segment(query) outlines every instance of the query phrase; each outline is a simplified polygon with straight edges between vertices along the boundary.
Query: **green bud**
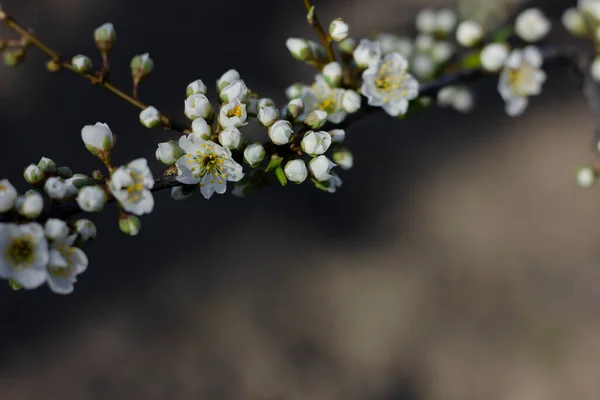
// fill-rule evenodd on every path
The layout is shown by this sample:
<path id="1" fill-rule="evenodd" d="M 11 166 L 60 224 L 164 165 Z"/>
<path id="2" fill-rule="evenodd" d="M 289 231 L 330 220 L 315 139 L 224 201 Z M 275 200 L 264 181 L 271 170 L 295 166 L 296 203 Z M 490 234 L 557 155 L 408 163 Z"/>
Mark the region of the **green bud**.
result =
<path id="1" fill-rule="evenodd" d="M 119 226 L 121 231 L 126 234 L 132 236 L 136 236 L 139 232 L 141 228 L 141 224 L 139 218 L 134 215 L 122 214 L 119 218 Z"/>
<path id="2" fill-rule="evenodd" d="M 315 58 L 312 51 L 308 41 L 303 39 L 295 38 L 287 38 L 286 45 L 293 57 L 301 61 L 311 61 Z"/>
<path id="3" fill-rule="evenodd" d="M 309 113 L 304 122 L 307 125 L 313 129 L 318 129 L 325 125 L 328 116 L 327 112 L 320 110 L 316 110 Z"/>
<path id="4" fill-rule="evenodd" d="M 149 56 L 149 52 L 144 54 L 135 56 L 132 60 L 130 65 L 133 79 L 138 82 L 150 75 L 153 69 L 154 64 L 152 59 Z"/>
<path id="5" fill-rule="evenodd" d="M 25 180 L 29 183 L 32 184 L 40 183 L 41 182 L 45 179 L 45 175 L 43 170 L 39 166 L 32 164 L 30 164 L 25 170 L 23 175 Z"/>
<path id="6" fill-rule="evenodd" d="M 76 72 L 80 73 L 81 74 L 86 74 L 90 72 L 92 68 L 92 62 L 90 58 L 84 55 L 78 55 L 72 58 L 72 65 Z"/>
<path id="7" fill-rule="evenodd" d="M 341 53 L 349 55 L 352 55 L 357 46 L 355 40 L 351 38 L 347 38 L 338 44 L 338 48 Z"/>
<path id="8" fill-rule="evenodd" d="M 103 180 L 105 179 L 105 175 L 99 170 L 94 170 L 92 173 L 92 178 L 96 180 Z"/>
<path id="9" fill-rule="evenodd" d="M 73 172 L 72 171 L 69 167 L 64 166 L 57 168 L 57 172 L 58 176 L 64 179 L 68 179 L 72 177 L 73 176 Z"/>
<path id="10" fill-rule="evenodd" d="M 94 33 L 94 36 L 97 46 L 102 53 L 107 53 L 112 47 L 116 39 L 116 33 L 112 24 L 113 23 L 106 23 L 96 29 Z"/>
<path id="11" fill-rule="evenodd" d="M 20 48 L 18 49 L 11 49 L 3 51 L 3 60 L 5 65 L 9 67 L 16 67 L 21 64 L 25 57 L 25 50 Z"/>
<path id="12" fill-rule="evenodd" d="M 8 283 L 12 290 L 17 291 L 22 289 L 23 288 L 21 284 L 17 281 L 14 279 L 10 279 L 9 278 Z"/>
<path id="13" fill-rule="evenodd" d="M 52 160 L 48 158 L 44 157 L 42 157 L 38 163 L 37 166 L 43 171 L 46 176 L 54 175 L 57 171 L 57 167 L 56 163 Z"/>

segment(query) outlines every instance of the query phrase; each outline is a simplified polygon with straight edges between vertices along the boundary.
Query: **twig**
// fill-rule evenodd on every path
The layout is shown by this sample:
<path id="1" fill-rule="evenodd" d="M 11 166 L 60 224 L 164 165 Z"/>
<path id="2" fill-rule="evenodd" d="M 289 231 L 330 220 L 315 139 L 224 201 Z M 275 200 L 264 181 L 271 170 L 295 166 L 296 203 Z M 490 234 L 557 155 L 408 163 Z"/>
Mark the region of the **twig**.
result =
<path id="1" fill-rule="evenodd" d="M 147 109 L 147 105 L 126 93 L 112 84 L 102 76 L 91 74 L 81 74 L 77 72 L 73 66 L 69 63 L 61 60 L 61 56 L 41 41 L 37 36 L 26 29 L 13 18 L 0 9 L 0 21 L 4 22 L 8 27 L 26 39 L 28 44 L 37 48 L 47 55 L 60 69 L 64 69 L 72 72 L 87 79 L 93 84 L 99 85 L 128 103 L 141 110 Z M 163 114 L 160 114 L 161 123 L 165 129 L 171 129 L 183 133 L 188 127 L 175 121 Z"/>
<path id="2" fill-rule="evenodd" d="M 329 35 L 325 31 L 320 23 L 313 5 L 312 6 L 311 0 L 303 0 L 306 9 L 309 17 L 307 19 L 310 25 L 314 28 L 318 35 L 325 49 L 329 62 L 335 62 L 335 55 L 333 51 L 332 45 L 332 41 Z"/>

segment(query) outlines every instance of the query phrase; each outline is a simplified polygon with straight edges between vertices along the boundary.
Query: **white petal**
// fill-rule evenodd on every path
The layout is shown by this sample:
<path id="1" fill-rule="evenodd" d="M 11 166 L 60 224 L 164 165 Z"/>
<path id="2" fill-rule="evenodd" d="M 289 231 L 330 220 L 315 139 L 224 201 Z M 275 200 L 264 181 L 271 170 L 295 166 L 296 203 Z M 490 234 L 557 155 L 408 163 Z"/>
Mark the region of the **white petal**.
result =
<path id="1" fill-rule="evenodd" d="M 528 103 L 528 97 L 514 97 L 506 101 L 506 112 L 509 116 L 513 117 L 521 115 L 527 107 Z"/>
<path id="2" fill-rule="evenodd" d="M 529 64 L 535 68 L 540 68 L 543 63 L 543 57 L 540 51 L 537 47 L 531 46 L 527 46 L 523 51 L 523 59 Z"/>
<path id="3" fill-rule="evenodd" d="M 409 103 L 407 99 L 400 99 L 400 100 L 388 102 L 381 107 L 390 115 L 395 117 L 399 115 L 404 115 L 407 111 Z"/>
<path id="4" fill-rule="evenodd" d="M 48 278 L 48 285 L 52 291 L 52 292 L 65 295 L 70 294 L 74 291 L 74 285 L 73 278 L 70 277 L 54 276 L 51 273 Z"/>
<path id="5" fill-rule="evenodd" d="M 186 184 L 196 184 L 200 182 L 200 179 L 195 177 L 193 172 L 190 169 L 187 163 L 188 158 L 185 156 L 176 161 L 176 165 L 178 169 L 178 175 L 176 178 L 177 181 Z"/>
<path id="6" fill-rule="evenodd" d="M 49 253 L 49 259 L 48 264 L 50 267 L 57 268 L 65 268 L 69 265 L 67 261 L 60 252 L 56 249 L 51 249 Z"/>

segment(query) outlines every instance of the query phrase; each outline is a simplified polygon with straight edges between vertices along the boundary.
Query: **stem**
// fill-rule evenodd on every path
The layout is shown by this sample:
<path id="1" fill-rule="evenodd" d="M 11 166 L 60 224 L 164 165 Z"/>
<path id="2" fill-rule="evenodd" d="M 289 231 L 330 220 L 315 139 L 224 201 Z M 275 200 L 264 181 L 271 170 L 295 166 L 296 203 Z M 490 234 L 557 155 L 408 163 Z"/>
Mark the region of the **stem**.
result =
<path id="1" fill-rule="evenodd" d="M 30 45 L 36 47 L 58 64 L 61 68 L 72 72 L 89 80 L 92 84 L 96 84 L 104 88 L 126 102 L 141 110 L 145 109 L 149 106 L 129 95 L 106 80 L 102 72 L 99 76 L 92 74 L 79 74 L 70 63 L 62 61 L 60 55 L 46 45 L 32 33 L 26 29 L 11 17 L 3 11 L 0 11 L 0 21 L 4 22 L 8 27 L 25 38 Z M 164 128 L 173 130 L 185 133 L 188 127 L 175 121 L 163 114 L 160 114 L 161 122 Z M 107 68 L 108 64 L 104 53 L 103 56 L 103 71 Z"/>
<path id="2" fill-rule="evenodd" d="M 333 51 L 332 45 L 332 41 L 329 35 L 325 31 L 320 23 L 313 5 L 312 6 L 311 0 L 303 0 L 306 10 L 309 14 L 312 9 L 312 18 L 308 19 L 309 24 L 315 29 L 325 49 L 329 62 L 335 62 L 335 55 Z"/>

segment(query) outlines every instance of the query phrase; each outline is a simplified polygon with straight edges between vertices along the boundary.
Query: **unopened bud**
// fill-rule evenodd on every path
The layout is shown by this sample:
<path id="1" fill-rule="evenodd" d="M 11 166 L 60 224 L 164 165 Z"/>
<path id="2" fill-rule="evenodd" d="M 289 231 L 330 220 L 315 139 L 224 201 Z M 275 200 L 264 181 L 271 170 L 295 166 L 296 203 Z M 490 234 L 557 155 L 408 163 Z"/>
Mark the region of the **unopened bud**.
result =
<path id="1" fill-rule="evenodd" d="M 167 165 L 174 165 L 177 160 L 185 155 L 185 151 L 179 147 L 179 145 L 173 141 L 167 141 L 169 142 L 159 143 L 155 155 L 158 160 L 163 163 Z"/>
<path id="2" fill-rule="evenodd" d="M 77 196 L 76 200 L 79 206 L 83 211 L 90 212 L 98 212 L 102 210 L 106 202 L 106 194 L 104 190 L 98 186 L 86 186 L 80 190 Z"/>
<path id="3" fill-rule="evenodd" d="M 46 63 L 46 68 L 49 72 L 53 72 L 54 73 L 60 71 L 61 67 L 61 66 L 58 62 L 54 60 L 51 60 Z"/>
<path id="4" fill-rule="evenodd" d="M 299 83 L 298 83 L 291 85 L 287 88 L 286 89 L 285 93 L 287 98 L 290 99 L 294 99 L 300 97 L 303 93 L 303 85 Z"/>
<path id="5" fill-rule="evenodd" d="M 9 67 L 16 67 L 21 64 L 25 57 L 25 50 L 20 48 L 15 49 L 8 49 L 3 51 L 3 60 L 5 65 Z"/>
<path id="6" fill-rule="evenodd" d="M 94 223 L 87 219 L 80 219 L 75 222 L 75 230 L 83 242 L 89 241 L 96 238 L 97 233 L 97 229 Z"/>
<path id="7" fill-rule="evenodd" d="M 334 161 L 338 166 L 344 170 L 350 170 L 353 166 L 353 155 L 349 150 L 345 149 L 340 149 L 333 152 L 332 156 Z"/>
<path id="8" fill-rule="evenodd" d="M 289 102 L 287 106 L 287 110 L 294 120 L 295 119 L 299 117 L 304 111 L 305 106 L 303 100 L 300 98 L 295 98 Z"/>
<path id="9" fill-rule="evenodd" d="M 354 39 L 350 38 L 346 38 L 338 44 L 338 48 L 341 53 L 348 55 L 352 55 L 352 54 L 356 48 L 356 43 Z"/>
<path id="10" fill-rule="evenodd" d="M 141 112 L 139 117 L 141 124 L 148 128 L 153 128 L 157 127 L 161 125 L 161 120 L 159 111 L 153 106 L 149 106 Z"/>
<path id="11" fill-rule="evenodd" d="M 355 113 L 360 109 L 362 100 L 360 95 L 356 91 L 352 90 L 345 90 L 342 96 L 342 109 L 348 113 Z"/>
<path id="12" fill-rule="evenodd" d="M 580 187 L 585 188 L 591 188 L 597 182 L 598 176 L 595 171 L 593 167 L 589 166 L 580 168 L 577 172 L 577 182 Z"/>
<path id="13" fill-rule="evenodd" d="M 308 126 L 313 129 L 318 129 L 325 125 L 327 119 L 328 113 L 322 110 L 315 110 L 308 114 L 304 122 Z"/>
<path id="14" fill-rule="evenodd" d="M 342 82 L 343 73 L 341 65 L 337 62 L 332 62 L 326 65 L 325 65 L 322 71 L 322 75 L 330 87 L 339 87 Z"/>
<path id="15" fill-rule="evenodd" d="M 331 22 L 329 28 L 329 32 L 332 39 L 338 42 L 340 42 L 347 38 L 349 33 L 349 28 L 347 24 L 340 18 Z"/>
<path id="16" fill-rule="evenodd" d="M 54 175 L 57 171 L 57 167 L 56 163 L 52 160 L 48 158 L 44 157 L 42 157 L 38 163 L 38 167 L 40 167 L 46 176 Z"/>
<path id="17" fill-rule="evenodd" d="M 153 69 L 154 63 L 150 57 L 148 52 L 144 54 L 135 56 L 132 60 L 130 64 L 131 71 L 134 82 L 139 82 L 146 77 L 149 76 Z"/>
<path id="18" fill-rule="evenodd" d="M 328 132 L 320 131 L 315 132 L 313 131 L 308 131 L 305 135 L 301 142 L 301 146 L 303 151 L 307 154 L 314 156 L 324 154 L 329 148 L 332 142 L 332 137 Z"/>
<path id="19" fill-rule="evenodd" d="M 263 145 L 259 143 L 253 143 L 246 147 L 244 151 L 244 159 L 250 166 L 254 167 L 261 163 L 265 156 L 265 151 Z"/>
<path id="20" fill-rule="evenodd" d="M 97 122 L 95 125 L 86 125 L 82 130 L 82 138 L 86 147 L 92 154 L 101 159 L 105 163 L 109 162 L 111 153 L 116 139 L 107 124 Z"/>
<path id="21" fill-rule="evenodd" d="M 460 23 L 457 29 L 456 36 L 458 43 L 466 47 L 472 47 L 479 43 L 483 37 L 484 33 L 482 26 L 478 23 L 472 20 L 468 20 Z"/>
<path id="22" fill-rule="evenodd" d="M 293 57 L 301 61 L 309 61 L 314 59 L 314 56 L 312 52 L 311 48 L 307 40 L 296 38 L 287 38 L 286 45 Z"/>
<path id="23" fill-rule="evenodd" d="M 58 176 L 66 180 L 67 179 L 71 178 L 73 176 L 73 172 L 72 171 L 69 167 L 65 166 L 60 166 L 62 167 L 57 168 L 56 174 L 57 172 Z"/>
<path id="24" fill-rule="evenodd" d="M 80 73 L 81 74 L 86 74 L 90 72 L 92 68 L 92 62 L 90 58 L 84 55 L 78 55 L 72 58 L 72 65 L 76 72 Z"/>
<path id="25" fill-rule="evenodd" d="M 237 80 L 240 80 L 240 75 L 237 70 L 231 69 L 230 69 L 221 76 L 222 77 L 217 80 L 217 86 L 218 92 L 219 92 L 232 83 Z"/>
<path id="26" fill-rule="evenodd" d="M 259 109 L 257 118 L 259 123 L 263 126 L 269 128 L 279 117 L 279 112 L 277 108 L 271 106 L 267 106 Z"/>
<path id="27" fill-rule="evenodd" d="M 293 133 L 292 126 L 290 122 L 283 120 L 279 120 L 269 127 L 268 134 L 272 142 L 278 145 L 283 145 L 288 144 L 290 140 Z"/>
<path id="28" fill-rule="evenodd" d="M 300 159 L 290 161 L 285 165 L 284 172 L 288 180 L 295 183 L 301 183 L 305 181 L 308 176 L 308 171 L 306 165 L 304 161 Z"/>
<path id="29" fill-rule="evenodd" d="M 44 187 L 44 190 L 49 197 L 54 200 L 61 200 L 66 198 L 68 194 L 68 186 L 65 181 L 61 178 L 57 177 L 51 177 L 46 180 Z"/>
<path id="30" fill-rule="evenodd" d="M 16 204 L 16 208 L 19 213 L 20 214 L 29 219 L 34 219 L 38 217 L 41 213 L 43 209 L 44 203 L 42 196 L 37 191 L 31 190 L 18 198 Z"/>
<path id="31" fill-rule="evenodd" d="M 199 79 L 189 84 L 188 85 L 186 89 L 186 97 L 188 97 L 194 94 L 201 94 L 205 95 L 207 92 L 207 88 L 205 84 L 204 84 L 202 80 Z"/>
<path id="32" fill-rule="evenodd" d="M 112 47 L 116 39 L 116 33 L 114 27 L 111 23 L 106 23 L 96 29 L 94 33 L 94 36 L 97 46 L 102 53 L 107 53 Z"/>
<path id="33" fill-rule="evenodd" d="M 141 224 L 139 219 L 137 216 L 133 215 L 122 214 L 119 218 L 119 227 L 122 232 L 128 235 L 132 236 L 136 236 L 139 232 L 141 228 Z"/>
<path id="34" fill-rule="evenodd" d="M 42 169 L 38 166 L 34 164 L 30 164 L 25 170 L 23 175 L 25 180 L 29 183 L 32 184 L 36 184 L 41 182 L 45 179 L 45 175 Z"/>

